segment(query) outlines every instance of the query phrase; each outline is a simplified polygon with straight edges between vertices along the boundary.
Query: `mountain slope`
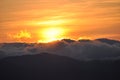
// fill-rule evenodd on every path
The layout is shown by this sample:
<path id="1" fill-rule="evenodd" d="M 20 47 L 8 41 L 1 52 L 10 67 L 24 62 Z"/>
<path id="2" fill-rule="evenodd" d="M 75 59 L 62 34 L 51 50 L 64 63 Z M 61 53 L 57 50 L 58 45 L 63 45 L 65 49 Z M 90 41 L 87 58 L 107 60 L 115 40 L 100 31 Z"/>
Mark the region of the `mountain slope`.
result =
<path id="1" fill-rule="evenodd" d="M 74 74 L 74 72 L 76 72 L 79 66 L 79 62 L 76 60 L 66 57 L 60 56 L 44 53 L 44 54 L 33 55 L 29 55 L 13 57 L 7 58 L 0 61 L 1 66 L 0 70 L 1 69 L 3 73 L 2 72 L 3 76 L 7 76 L 8 80 L 10 78 L 18 80 L 20 79 L 21 80 L 26 79 L 30 80 L 41 79 L 45 78 L 46 79 L 53 78 L 57 79 L 58 77 L 65 78 L 65 77 L 68 78 Z"/>
<path id="2" fill-rule="evenodd" d="M 10 57 L 0 60 L 0 65 L 1 79 L 6 80 L 41 80 L 47 79 L 48 80 L 83 80 L 119 80 L 120 66 L 120 60 L 102 60 L 84 61 L 78 61 L 71 58 L 45 53 L 40 53 L 42 54 L 32 55 L 26 55 L 22 56 Z"/>

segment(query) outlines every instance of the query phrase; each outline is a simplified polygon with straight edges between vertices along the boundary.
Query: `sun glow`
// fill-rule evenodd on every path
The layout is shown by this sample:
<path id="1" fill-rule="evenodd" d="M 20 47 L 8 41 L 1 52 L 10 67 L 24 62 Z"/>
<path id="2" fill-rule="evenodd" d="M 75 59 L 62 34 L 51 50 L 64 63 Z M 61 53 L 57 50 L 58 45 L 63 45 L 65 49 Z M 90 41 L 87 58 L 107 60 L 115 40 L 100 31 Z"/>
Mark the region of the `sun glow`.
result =
<path id="1" fill-rule="evenodd" d="M 41 34 L 42 38 L 42 40 L 37 41 L 39 42 L 44 42 L 45 43 L 54 41 L 62 39 L 65 32 L 65 30 L 61 28 L 49 28 L 42 30 Z"/>

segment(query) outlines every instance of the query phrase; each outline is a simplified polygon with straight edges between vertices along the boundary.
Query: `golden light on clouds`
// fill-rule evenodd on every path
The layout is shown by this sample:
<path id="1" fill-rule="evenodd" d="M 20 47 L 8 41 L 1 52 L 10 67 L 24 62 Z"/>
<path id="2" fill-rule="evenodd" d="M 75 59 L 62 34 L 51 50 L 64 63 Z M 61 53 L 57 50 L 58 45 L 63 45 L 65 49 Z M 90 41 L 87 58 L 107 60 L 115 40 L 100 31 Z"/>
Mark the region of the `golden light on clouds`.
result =
<path id="1" fill-rule="evenodd" d="M 54 26 L 64 24 L 65 21 L 63 20 L 50 20 L 48 21 L 40 22 L 36 23 L 39 25 L 43 25 Z"/>
<path id="2" fill-rule="evenodd" d="M 48 27 L 58 27 L 62 26 L 63 27 L 65 25 L 70 23 L 72 21 L 70 20 L 58 17 L 56 18 L 50 18 L 43 20 L 41 20 L 37 19 L 39 20 L 28 21 L 25 23 L 26 25 L 31 26 L 35 26 Z M 55 17 L 55 16 L 54 15 L 54 17 Z"/>
<path id="3" fill-rule="evenodd" d="M 27 40 L 28 41 L 31 37 L 31 35 L 28 31 L 24 30 L 17 33 L 11 34 L 9 34 L 9 36 L 10 38 L 18 41 L 23 42 Z"/>

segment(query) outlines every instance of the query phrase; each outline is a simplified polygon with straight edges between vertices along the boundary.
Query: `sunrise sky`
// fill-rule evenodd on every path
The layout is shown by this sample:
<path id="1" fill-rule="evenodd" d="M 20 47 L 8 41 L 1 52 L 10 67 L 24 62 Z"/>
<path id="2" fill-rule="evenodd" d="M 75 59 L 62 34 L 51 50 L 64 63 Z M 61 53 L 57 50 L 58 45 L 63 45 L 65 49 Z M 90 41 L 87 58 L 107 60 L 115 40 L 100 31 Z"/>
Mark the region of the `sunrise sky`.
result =
<path id="1" fill-rule="evenodd" d="M 15 42 L 19 41 L 30 42 L 47 41 L 45 42 L 65 38 L 77 39 L 75 40 L 86 38 L 90 39 L 101 38 L 108 38 L 120 40 L 120 0 L 1 0 L 0 3 L 0 42 Z"/>

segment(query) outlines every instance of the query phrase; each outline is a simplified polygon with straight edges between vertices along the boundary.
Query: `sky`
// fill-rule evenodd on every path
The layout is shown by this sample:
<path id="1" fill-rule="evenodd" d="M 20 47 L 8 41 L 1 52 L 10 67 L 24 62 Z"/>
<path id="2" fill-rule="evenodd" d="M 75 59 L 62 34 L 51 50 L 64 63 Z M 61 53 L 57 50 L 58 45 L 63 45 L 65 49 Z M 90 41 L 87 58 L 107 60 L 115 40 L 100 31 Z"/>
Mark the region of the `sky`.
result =
<path id="1" fill-rule="evenodd" d="M 65 38 L 69 38 L 77 40 L 86 38 L 90 39 L 101 38 L 108 38 L 120 40 L 120 35 L 119 37 L 120 31 L 120 0 L 1 0 L 0 5 L 0 42 L 17 42 L 21 41 L 28 42 L 47 42 L 58 39 Z"/>

